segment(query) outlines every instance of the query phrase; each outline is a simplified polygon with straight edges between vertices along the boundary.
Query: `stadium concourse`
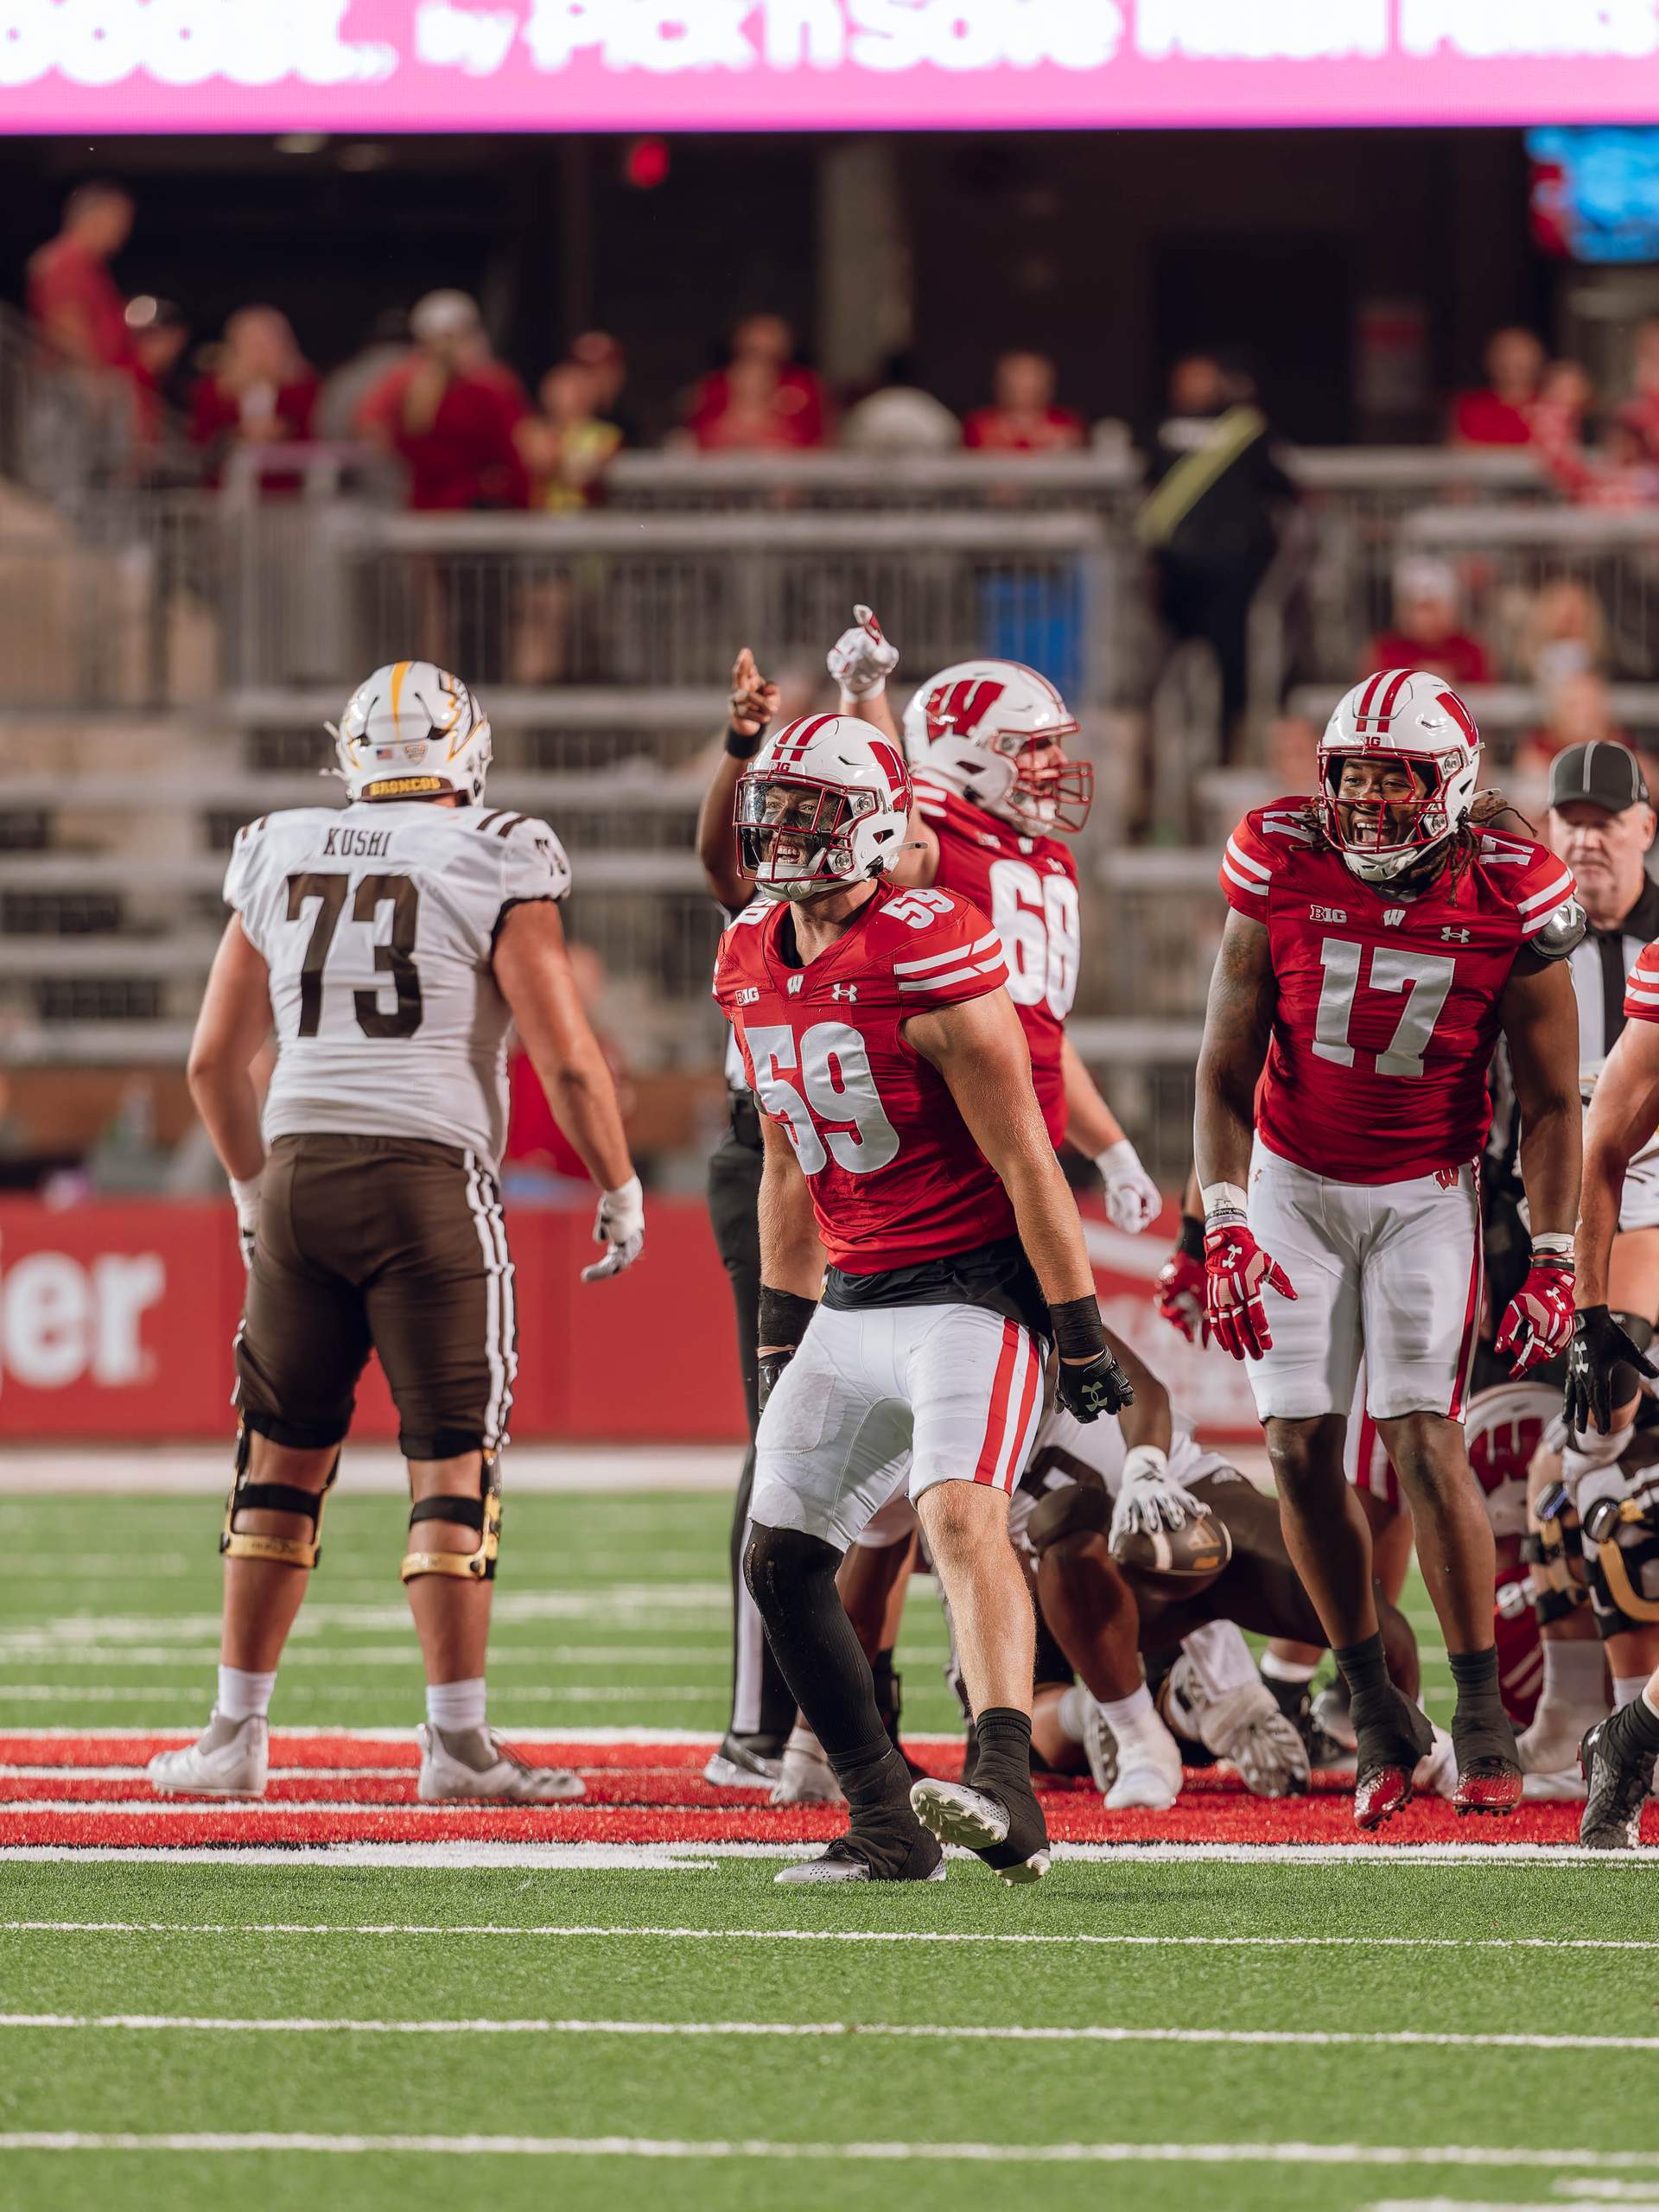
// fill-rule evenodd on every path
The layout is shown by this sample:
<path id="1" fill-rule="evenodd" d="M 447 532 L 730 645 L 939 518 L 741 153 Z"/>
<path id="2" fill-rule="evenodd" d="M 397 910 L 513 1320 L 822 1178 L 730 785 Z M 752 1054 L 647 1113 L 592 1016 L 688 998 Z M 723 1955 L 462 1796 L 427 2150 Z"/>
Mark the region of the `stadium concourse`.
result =
<path id="1" fill-rule="evenodd" d="M 455 2153 L 495 2205 L 543 2203 L 555 2160 L 564 2204 L 596 2207 L 648 2189 L 661 2207 L 842 2204 L 849 2187 L 899 2185 L 916 2206 L 952 2205 L 981 2168 L 1017 2166 L 1056 2208 L 1096 2202 L 1109 2165 L 1147 2208 L 1339 2208 L 1659 2201 L 1651 2111 L 1659 1928 L 1649 1872 L 1635 1854 L 1579 1853 L 1576 1806 L 1529 1805 L 1498 1830 L 1420 1798 L 1373 1842 L 1355 1842 L 1347 1780 L 1278 1806 L 1249 1797 L 1224 1769 L 1193 1773 L 1173 1812 L 1106 1815 L 1093 1789 L 1057 1784 L 1044 1793 L 1058 1863 L 1037 1889 L 1007 1890 L 969 1858 L 942 1885 L 787 1892 L 771 1881 L 780 1859 L 837 1829 L 837 1815 L 712 1791 L 700 1776 L 726 1712 L 723 1452 L 516 1451 L 491 1671 L 498 1722 L 515 1742 L 582 1771 L 585 1801 L 530 1809 L 416 1802 L 420 1674 L 392 1571 L 401 1517 L 389 1452 L 353 1452 L 273 1711 L 272 1783 L 264 1804 L 155 1798 L 141 1777 L 151 1751 L 193 1734 L 216 1656 L 218 1567 L 211 1533 L 215 1452 L 9 1452 L 0 1462 L 0 1529 L 10 1557 L 53 1565 L 11 1585 L 0 1636 L 0 2149 L 8 2206 L 218 2205 L 232 2191 L 295 2206 L 321 2190 L 355 2207 L 453 2202 Z M 938 1605 L 912 1602 L 900 1649 L 913 1755 L 942 1774 L 960 1759 Z M 1444 1719 L 1451 1686 L 1425 1594 L 1406 1598 L 1424 1647 L 1427 1704 Z"/>

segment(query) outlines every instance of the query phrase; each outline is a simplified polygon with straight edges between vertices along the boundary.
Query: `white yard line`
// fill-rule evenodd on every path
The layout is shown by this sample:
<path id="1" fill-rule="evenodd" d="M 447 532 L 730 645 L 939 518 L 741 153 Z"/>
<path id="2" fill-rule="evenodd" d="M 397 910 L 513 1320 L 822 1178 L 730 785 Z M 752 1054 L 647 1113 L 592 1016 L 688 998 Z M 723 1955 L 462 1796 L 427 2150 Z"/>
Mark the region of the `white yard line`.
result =
<path id="1" fill-rule="evenodd" d="M 0 2133 L 0 2151 L 296 2152 L 481 2156 L 609 2157 L 671 2160 L 806 2160 L 858 2163 L 1041 2164 L 1135 2164 L 1555 2169 L 1565 2167 L 1612 2172 L 1659 2169 L 1659 2151 L 1610 2151 L 1600 2149 L 1284 2142 L 1071 2142 L 1017 2144 L 970 2141 L 824 2142 L 719 2139 L 704 2140 L 611 2136 L 575 2137 L 264 2133 L 132 2133 L 8 2131 Z"/>
<path id="2" fill-rule="evenodd" d="M 526 1728 L 512 1732 L 514 1743 L 543 1744 L 694 1747 L 713 1753 L 720 1738 L 709 1729 L 690 1730 L 664 1726 L 572 1726 L 564 1729 Z M 275 1754 L 287 1740 L 326 1739 L 408 1745 L 414 1741 L 413 1727 L 402 1727 L 283 1724 L 272 1729 L 271 1747 Z M 0 1728 L 0 1733 L 41 1741 L 124 1740 L 147 1734 L 172 1738 L 179 1733 L 176 1722 L 149 1730 L 135 1723 L 121 1725 L 54 1726 Z M 905 1730 L 906 1740 L 922 1745 L 960 1745 L 961 1734 L 927 1734 Z"/>
<path id="3" fill-rule="evenodd" d="M 718 1703 L 722 1693 L 715 1687 L 650 1684 L 558 1685 L 542 1687 L 506 1686 L 499 1690 L 496 1701 L 589 1705 L 628 1702 Z M 200 1693 L 185 1686 L 175 1691 L 150 1688 L 31 1684 L 22 1686 L 0 1686 L 0 1707 L 10 1702 L 35 1703 L 148 1701 L 171 1695 L 200 1703 Z M 396 1662 L 416 1673 L 420 1664 L 417 1651 L 412 1649 Z M 132 1727 L 115 1733 L 147 1732 Z M 157 1723 L 157 1729 L 164 1733 L 167 1724 Z M 87 1732 L 68 1729 L 65 1734 Z"/>
<path id="4" fill-rule="evenodd" d="M 796 1859 L 814 1855 L 814 1845 L 715 1841 L 689 1839 L 658 1843 L 591 1845 L 558 1842 L 492 1842 L 451 1839 L 426 1841 L 359 1841 L 275 1846 L 251 1840 L 247 1845 L 135 1846 L 29 1844 L 0 1847 L 0 1861 L 143 1862 L 237 1865 L 244 1866 L 374 1866 L 424 1872 L 498 1867 L 560 1872 L 600 1863 L 661 1871 L 721 1859 Z M 1419 1878 L 1427 1869 L 1483 1867 L 1523 1863 L 1567 1865 L 1583 1868 L 1654 1866 L 1655 1851 L 1585 1852 L 1580 1847 L 1495 1843 L 1481 1846 L 1356 1843 L 1325 1846 L 1090 1842 L 1055 1844 L 1052 1853 L 1057 1860 L 1104 1864 L 1395 1865 Z M 395 1815 L 415 1808 L 352 1806 L 353 1815 Z M 206 1816 L 223 1808 L 225 1800 L 199 1806 Z M 77 1813 L 95 1815 L 96 1806 L 77 1806 Z M 285 1814 L 304 1809 L 289 1805 L 276 1808 Z M 607 1854 L 601 1862 L 590 1856 L 597 1849 Z"/>
<path id="5" fill-rule="evenodd" d="M 181 2033 L 385 2036 L 539 2036 L 772 2039 L 1178 2045 L 1486 2049 L 1541 2051 L 1659 2051 L 1659 2037 L 1461 2032 L 1234 2030 L 1139 2026 L 901 2024 L 658 2021 L 539 2018 L 404 2019 L 296 2017 L 270 2018 L 137 2014 L 0 2013 L 0 2031 L 82 2030 Z"/>
<path id="6" fill-rule="evenodd" d="M 1659 1952 L 1659 1939 L 1290 1935 L 1287 1936 L 1174 1935 L 804 1929 L 733 1929 L 666 1925 L 534 1924 L 489 1923 L 177 1923 L 0 1919 L 0 1932 L 88 1935 L 408 1937 L 476 1937 L 734 1942 L 740 1942 L 1132 1948 L 1283 1949 L 1310 1948 Z"/>

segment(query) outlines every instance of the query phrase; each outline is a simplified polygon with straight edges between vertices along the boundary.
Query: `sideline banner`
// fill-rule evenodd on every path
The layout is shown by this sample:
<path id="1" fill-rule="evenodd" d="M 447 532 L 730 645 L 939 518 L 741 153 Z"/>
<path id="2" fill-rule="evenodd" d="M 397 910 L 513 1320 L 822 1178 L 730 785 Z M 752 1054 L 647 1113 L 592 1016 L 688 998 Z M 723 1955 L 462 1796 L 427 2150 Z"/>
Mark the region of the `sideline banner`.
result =
<path id="1" fill-rule="evenodd" d="M 0 1200 L 0 1443 L 203 1440 L 231 1435 L 232 1344 L 241 1306 L 243 1274 L 227 1204 L 138 1202 L 53 1210 L 31 1200 Z M 702 1207 L 693 1200 L 661 1199 L 649 1205 L 646 1251 L 632 1270 L 611 1281 L 583 1286 L 578 1270 L 594 1256 L 588 1212 L 508 1208 L 519 1310 L 519 1370 L 511 1430 L 520 1442 L 707 1443 L 741 1440 L 743 1427 L 731 1298 Z M 1214 1438 L 1259 1436 L 1243 1370 L 1217 1353 L 1198 1354 L 1157 1318 L 1149 1293 L 1174 1227 L 1172 1209 L 1162 1224 L 1132 1240 L 1091 1219 L 1088 1230 L 1106 1318 L 1166 1380 L 1179 1407 Z M 382 1379 L 372 1362 L 360 1389 L 354 1434 L 393 1439 L 397 1424 Z"/>
<path id="2" fill-rule="evenodd" d="M 1659 0 L 0 0 L 0 129 L 11 133 L 632 131 L 1510 124 L 1659 120 Z"/>

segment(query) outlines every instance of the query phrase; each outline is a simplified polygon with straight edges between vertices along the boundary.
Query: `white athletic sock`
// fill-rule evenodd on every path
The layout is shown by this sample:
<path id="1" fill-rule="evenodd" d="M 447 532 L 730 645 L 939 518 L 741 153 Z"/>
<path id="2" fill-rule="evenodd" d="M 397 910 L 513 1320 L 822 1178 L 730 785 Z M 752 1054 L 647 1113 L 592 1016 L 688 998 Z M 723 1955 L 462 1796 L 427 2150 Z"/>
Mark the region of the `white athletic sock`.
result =
<path id="1" fill-rule="evenodd" d="M 1543 1681 L 1538 1704 L 1560 1701 L 1575 1707 L 1600 1707 L 1605 1700 L 1606 1669 L 1604 1648 L 1599 1640 L 1544 1639 L 1541 1643 L 1543 1660 Z"/>
<path id="2" fill-rule="evenodd" d="M 486 1680 L 483 1676 L 438 1685 L 429 1684 L 426 1690 L 426 1709 L 429 1724 L 445 1732 L 460 1732 L 486 1726 Z"/>
<path id="3" fill-rule="evenodd" d="M 1612 1684 L 1615 1711 L 1621 1710 L 1634 1700 L 1646 1690 L 1649 1680 L 1648 1676 L 1621 1677 L 1614 1675 Z"/>
<path id="4" fill-rule="evenodd" d="M 1100 1709 L 1114 1736 L 1120 1741 L 1148 1732 L 1157 1718 L 1150 1693 L 1144 1682 L 1133 1694 L 1120 1700 L 1099 1700 Z"/>
<path id="5" fill-rule="evenodd" d="M 1087 1716 L 1096 1705 L 1091 1694 L 1082 1683 L 1074 1682 L 1064 1694 L 1055 1712 L 1059 1728 L 1069 1741 L 1080 1744 L 1085 1740 Z"/>
<path id="6" fill-rule="evenodd" d="M 264 1672 L 247 1671 L 220 1664 L 218 1669 L 217 1709 L 224 1719 L 237 1723 L 251 1717 L 266 1717 L 276 1678 L 276 1671 Z"/>
<path id="7" fill-rule="evenodd" d="M 1317 1671 L 1318 1662 L 1309 1664 L 1283 1659 L 1268 1649 L 1260 1660 L 1260 1674 L 1268 1680 L 1294 1684 L 1309 1682 Z"/>

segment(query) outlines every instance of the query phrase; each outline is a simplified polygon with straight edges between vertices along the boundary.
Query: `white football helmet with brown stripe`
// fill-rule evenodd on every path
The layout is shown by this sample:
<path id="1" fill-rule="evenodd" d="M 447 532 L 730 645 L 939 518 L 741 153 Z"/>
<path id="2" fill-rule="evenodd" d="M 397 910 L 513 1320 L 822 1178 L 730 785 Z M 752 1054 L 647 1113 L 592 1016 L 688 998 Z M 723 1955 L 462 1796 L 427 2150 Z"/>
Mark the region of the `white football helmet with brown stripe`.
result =
<path id="1" fill-rule="evenodd" d="M 490 724 L 481 705 L 465 682 L 427 660 L 404 660 L 377 669 L 353 693 L 338 726 L 328 724 L 350 800 L 421 799 L 454 791 L 471 805 L 480 804 L 493 755 Z"/>
<path id="2" fill-rule="evenodd" d="M 1410 868 L 1454 834 L 1469 816 L 1478 779 L 1481 743 L 1472 715 L 1442 678 L 1427 672 L 1399 669 L 1373 673 L 1351 690 L 1337 705 L 1317 751 L 1321 826 L 1352 874 L 1367 881 L 1385 881 Z M 1403 764 L 1411 772 L 1417 796 L 1406 801 L 1370 798 L 1357 804 L 1338 800 L 1344 766 L 1356 758 L 1377 764 Z"/>
<path id="3" fill-rule="evenodd" d="M 954 664 L 920 685 L 905 709 L 903 729 L 911 764 L 1029 836 L 1080 830 L 1093 803 L 1093 764 L 1067 758 L 1065 741 L 1078 734 L 1078 725 L 1056 688 L 1034 670 L 1013 661 L 988 659 Z"/>
<path id="4" fill-rule="evenodd" d="M 889 870 L 903 848 L 912 799 L 910 775 L 899 753 L 869 725 L 855 718 L 823 714 L 799 717 L 770 737 L 737 782 L 734 815 L 741 861 L 761 897 L 802 902 Z"/>

